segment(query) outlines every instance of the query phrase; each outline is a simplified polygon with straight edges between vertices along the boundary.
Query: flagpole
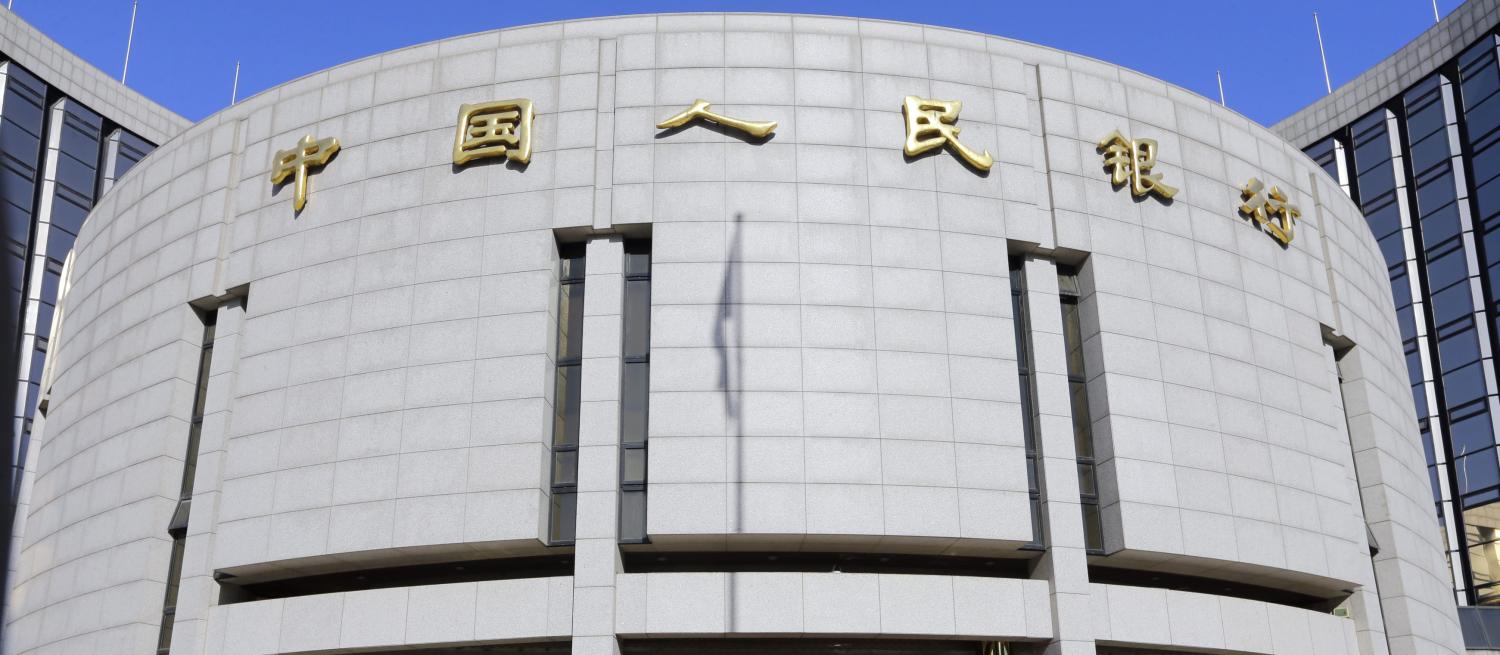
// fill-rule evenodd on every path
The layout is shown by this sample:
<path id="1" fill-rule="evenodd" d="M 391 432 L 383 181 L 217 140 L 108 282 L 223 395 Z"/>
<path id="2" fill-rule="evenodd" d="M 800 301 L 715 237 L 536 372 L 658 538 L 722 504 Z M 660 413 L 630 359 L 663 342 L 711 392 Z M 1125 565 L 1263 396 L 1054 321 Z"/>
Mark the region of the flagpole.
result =
<path id="1" fill-rule="evenodd" d="M 128 73 L 128 67 L 133 39 L 133 33 L 136 20 L 138 5 L 138 0 L 133 0 L 132 5 L 132 12 L 130 26 L 127 39 L 127 46 L 121 78 L 121 85 L 125 84 L 126 76 Z"/>
<path id="2" fill-rule="evenodd" d="M 1220 98 L 1221 106 L 1226 106 L 1225 97 L 1222 79 L 1222 72 L 1216 69 L 1216 74 L 1218 85 L 1218 89 Z"/>
<path id="3" fill-rule="evenodd" d="M 1326 53 L 1324 47 L 1318 14 L 1315 10 L 1313 14 L 1319 47 L 1320 54 L 1327 93 L 1331 95 L 1331 83 L 1326 58 Z"/>
<path id="4" fill-rule="evenodd" d="M 240 60 L 236 61 L 232 88 L 231 105 L 235 104 L 237 100 L 237 93 L 238 81 L 240 70 Z"/>
<path id="5" fill-rule="evenodd" d="M 1437 0 L 1432 0 L 1432 5 L 1435 23 L 1440 22 L 1441 18 L 1437 4 Z"/>

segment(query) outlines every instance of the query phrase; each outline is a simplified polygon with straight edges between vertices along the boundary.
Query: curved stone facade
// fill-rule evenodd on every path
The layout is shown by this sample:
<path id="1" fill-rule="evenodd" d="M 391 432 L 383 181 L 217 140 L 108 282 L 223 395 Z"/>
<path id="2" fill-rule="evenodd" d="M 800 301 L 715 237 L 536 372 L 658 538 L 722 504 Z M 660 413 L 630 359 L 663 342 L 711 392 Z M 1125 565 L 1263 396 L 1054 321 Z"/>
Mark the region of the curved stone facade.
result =
<path id="1" fill-rule="evenodd" d="M 1491 81 L 1500 77 L 1500 0 L 1474 0 L 1464 3 L 1385 60 L 1274 126 L 1271 130 L 1304 149 L 1359 204 L 1385 258 L 1403 341 L 1418 423 L 1431 476 L 1432 503 L 1443 533 L 1451 587 L 1469 649 L 1500 649 L 1500 547 L 1500 462 L 1495 456 L 1500 435 L 1493 418 L 1500 403 L 1500 383 L 1493 360 L 1500 347 L 1500 254 L 1496 238 L 1500 233 L 1500 173 L 1495 136 L 1500 130 L 1500 97 Z"/>
<path id="2" fill-rule="evenodd" d="M 839 17 L 704 14 L 623 17 L 516 28 L 412 47 L 320 72 L 241 102 L 162 145 L 103 198 L 79 236 L 12 622 L 16 653 L 153 652 L 168 596 L 171 653 L 355 652 L 507 643 L 588 653 L 641 652 L 646 639 L 872 638 L 923 644 L 1007 642 L 1014 652 L 1105 652 L 1122 647 L 1254 653 L 1451 653 L 1461 649 L 1381 255 L 1356 206 L 1297 148 L 1204 98 L 1108 64 L 1031 45 L 947 29 Z M 528 161 L 453 163 L 460 105 L 523 98 L 535 106 Z M 995 161 L 986 173 L 955 156 L 956 148 L 905 156 L 904 97 L 959 101 L 956 140 Z M 1100 140 L 1112 132 L 1158 142 L 1153 170 L 1176 196 L 1112 184 Z M 1301 212 L 1287 247 L 1238 211 L 1249 178 L 1277 187 Z M 308 176 L 307 206 L 295 212 L 296 183 L 270 184 L 273 165 L 304 136 L 339 139 L 340 151 Z M 701 122 L 660 131 L 654 125 L 703 98 L 724 116 L 779 123 L 768 139 Z M 620 443 L 643 420 L 642 440 Z"/>

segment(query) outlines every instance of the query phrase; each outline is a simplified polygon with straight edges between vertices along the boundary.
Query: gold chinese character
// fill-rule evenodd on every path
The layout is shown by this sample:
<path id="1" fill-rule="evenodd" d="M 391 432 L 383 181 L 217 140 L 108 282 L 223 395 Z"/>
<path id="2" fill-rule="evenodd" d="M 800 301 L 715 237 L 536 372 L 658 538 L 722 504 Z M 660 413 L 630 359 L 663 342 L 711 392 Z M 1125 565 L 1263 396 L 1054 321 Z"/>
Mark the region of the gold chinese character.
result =
<path id="1" fill-rule="evenodd" d="M 962 101 L 945 101 L 925 99 L 909 95 L 904 98 L 903 108 L 906 130 L 904 151 L 907 156 L 915 156 L 946 144 L 952 147 L 954 153 L 970 165 L 981 171 L 987 171 L 993 166 L 993 157 L 986 151 L 977 153 L 960 142 L 957 137 L 962 129 L 952 124 L 957 120 L 962 107 Z"/>
<path id="2" fill-rule="evenodd" d="M 1272 186 L 1268 193 L 1264 192 L 1265 184 L 1253 176 L 1241 190 L 1243 202 L 1239 209 L 1244 214 L 1252 218 L 1274 238 L 1284 246 L 1288 246 L 1294 237 L 1294 223 L 1300 216 L 1300 209 L 1295 205 L 1287 202 L 1288 198 L 1278 186 Z"/>
<path id="3" fill-rule="evenodd" d="M 1126 139 L 1118 130 L 1114 130 L 1097 144 L 1097 148 L 1104 153 L 1105 166 L 1111 170 L 1111 181 L 1116 187 L 1130 181 L 1132 195 L 1139 197 L 1153 192 L 1165 199 L 1171 199 L 1179 190 L 1161 182 L 1161 174 L 1151 174 L 1150 170 L 1155 165 L 1158 145 L 1154 139 Z"/>
<path id="4" fill-rule="evenodd" d="M 764 138 L 772 134 L 778 125 L 777 121 L 749 121 L 727 117 L 709 110 L 711 102 L 701 99 L 696 99 L 691 107 L 662 121 L 655 126 L 659 129 L 666 129 L 682 126 L 697 118 L 712 122 L 725 127 L 742 131 L 756 138 Z"/>
<path id="5" fill-rule="evenodd" d="M 341 147 L 337 138 L 331 137 L 315 140 L 310 134 L 304 136 L 293 149 L 277 151 L 271 174 L 271 181 L 273 185 L 281 184 L 288 176 L 295 176 L 295 190 L 293 202 L 294 210 L 300 212 L 305 205 L 307 198 L 308 179 L 310 167 L 320 167 L 326 164 Z"/>
<path id="6" fill-rule="evenodd" d="M 460 166 L 472 160 L 490 157 L 503 157 L 521 164 L 529 163 L 531 151 L 531 130 L 534 113 L 532 102 L 528 99 L 513 99 L 492 102 L 461 105 L 458 120 L 457 133 L 453 150 L 453 163 Z"/>

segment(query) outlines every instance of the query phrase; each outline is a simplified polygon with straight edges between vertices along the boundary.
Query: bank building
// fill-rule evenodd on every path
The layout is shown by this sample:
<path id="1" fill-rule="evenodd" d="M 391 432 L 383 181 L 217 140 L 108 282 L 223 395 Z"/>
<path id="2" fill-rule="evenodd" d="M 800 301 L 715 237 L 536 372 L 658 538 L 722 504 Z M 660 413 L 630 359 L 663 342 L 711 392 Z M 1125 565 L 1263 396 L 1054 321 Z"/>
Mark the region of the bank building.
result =
<path id="1" fill-rule="evenodd" d="M 12 654 L 417 654 L 1346 655 L 1479 653 L 1500 641 L 1489 611 L 1495 430 L 1457 427 L 1496 402 L 1483 225 L 1482 98 L 1499 87 L 1497 0 L 1471 0 L 1375 70 L 1272 130 L 1185 89 L 1087 57 L 973 32 L 867 19 L 775 14 L 662 14 L 564 21 L 457 37 L 372 56 L 276 86 L 192 125 L 111 81 L 3 11 L 4 121 L 12 129 L 14 86 L 35 78 L 36 179 L 88 189 L 68 248 L 22 264 L 17 298 L 51 298 L 46 326 L 24 319 L 14 328 L 47 348 L 25 372 L 17 415 L 33 436 L 12 475 L 17 513 L 4 641 Z M 1463 279 L 1464 327 L 1448 322 L 1440 274 Z M 74 105 L 94 107 L 96 141 L 78 147 Z M 1440 209 L 1460 257 L 1441 265 L 1435 242 Z M 58 152 L 113 173 L 77 184 Z M 129 144 L 130 165 L 107 167 L 110 139 Z M 1470 360 L 1443 336 L 1466 329 L 1475 342 Z"/>

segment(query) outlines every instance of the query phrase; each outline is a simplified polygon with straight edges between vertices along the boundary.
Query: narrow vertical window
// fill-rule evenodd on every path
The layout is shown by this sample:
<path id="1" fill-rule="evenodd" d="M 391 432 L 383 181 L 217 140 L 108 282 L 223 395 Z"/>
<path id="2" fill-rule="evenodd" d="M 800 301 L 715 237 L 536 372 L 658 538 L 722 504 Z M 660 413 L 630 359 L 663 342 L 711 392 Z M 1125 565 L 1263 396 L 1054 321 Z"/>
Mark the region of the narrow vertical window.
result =
<path id="1" fill-rule="evenodd" d="M 1029 331 L 1030 327 L 1026 309 L 1024 263 L 1021 258 L 1010 258 L 1010 280 L 1012 295 L 1013 320 L 1020 391 L 1024 446 L 1026 459 L 1031 519 L 1033 532 L 1032 546 L 1042 547 L 1042 516 L 1038 473 L 1039 459 L 1034 417 L 1035 405 L 1033 401 L 1035 390 Z"/>
<path id="2" fill-rule="evenodd" d="M 647 541 L 646 520 L 647 441 L 650 351 L 651 291 L 650 241 L 630 240 L 625 243 L 622 368 L 621 404 L 620 501 L 619 538 L 622 543 L 641 543 Z"/>
<path id="3" fill-rule="evenodd" d="M 560 281 L 557 320 L 558 325 L 555 390 L 553 402 L 552 471 L 549 541 L 555 545 L 570 545 L 575 538 L 577 499 L 577 483 L 584 305 L 585 249 L 579 244 L 560 247 Z"/>
<path id="4" fill-rule="evenodd" d="M 1097 480 L 1094 444 L 1087 392 L 1087 376 L 1084 357 L 1079 305 L 1080 295 L 1076 272 L 1069 268 L 1059 267 L 1058 279 L 1064 341 L 1079 484 L 1080 500 L 1086 548 L 1092 552 L 1102 552 L 1104 547 Z"/>
<path id="5" fill-rule="evenodd" d="M 168 533 L 172 539 L 172 547 L 163 605 L 162 618 L 157 649 L 158 655 L 165 655 L 170 651 L 175 614 L 181 578 L 184 551 L 192 498 L 209 382 L 216 328 L 217 311 L 209 310 L 202 315 L 204 323 L 203 341 L 201 345 L 189 431 L 189 436 L 183 462 L 183 470 L 178 504 L 168 524 Z"/>

